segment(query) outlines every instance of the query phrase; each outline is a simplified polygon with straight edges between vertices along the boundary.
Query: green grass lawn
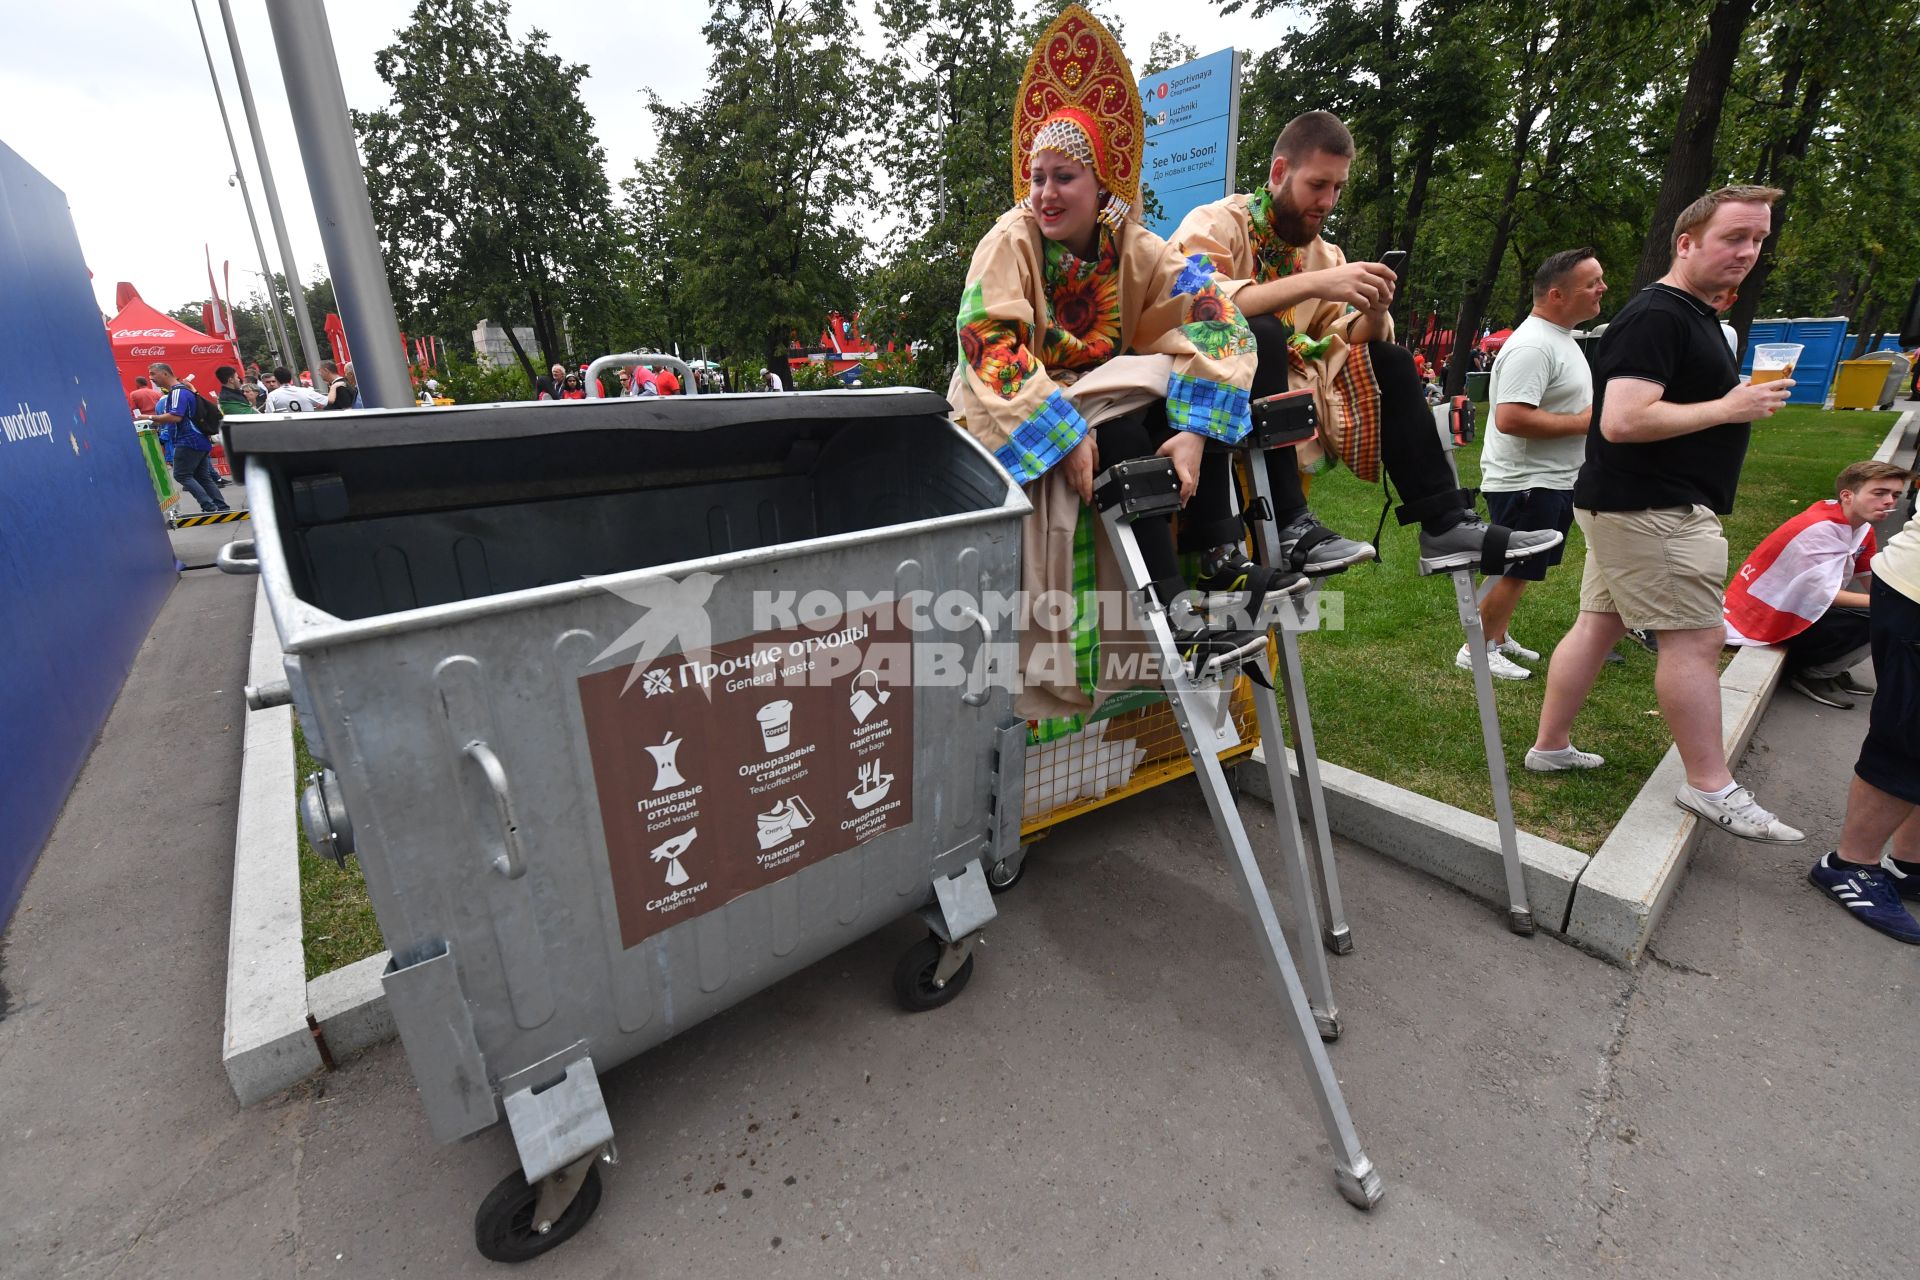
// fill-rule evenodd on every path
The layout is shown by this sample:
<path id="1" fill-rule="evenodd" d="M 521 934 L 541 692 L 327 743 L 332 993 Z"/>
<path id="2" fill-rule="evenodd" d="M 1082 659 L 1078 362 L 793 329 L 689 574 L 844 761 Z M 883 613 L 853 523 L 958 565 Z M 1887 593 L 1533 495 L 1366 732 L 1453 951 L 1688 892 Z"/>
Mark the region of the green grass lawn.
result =
<path id="1" fill-rule="evenodd" d="M 298 836 L 304 952 L 308 979 L 338 969 L 385 949 L 368 897 L 357 859 L 350 859 L 344 869 L 315 854 L 295 814 Z M 296 723 L 294 730 L 297 775 L 301 786 L 318 768 Z"/>
<path id="2" fill-rule="evenodd" d="M 1344 630 L 1304 639 L 1301 647 L 1321 758 L 1479 814 L 1492 817 L 1492 804 L 1470 674 L 1452 664 L 1463 639 L 1449 577 L 1418 578 L 1416 530 L 1399 528 L 1389 515 L 1380 564 L 1358 567 L 1334 579 L 1330 587 L 1344 592 Z M 1545 684 L 1546 656 L 1575 620 L 1585 543 L 1576 524 L 1562 564 L 1529 588 L 1512 623 L 1512 635 L 1543 656 L 1531 681 L 1494 681 L 1518 826 L 1588 853 L 1597 849 L 1670 744 L 1653 691 L 1654 657 L 1630 642 L 1622 642 L 1627 665 L 1606 667 L 1574 728 L 1574 743 L 1608 757 L 1604 769 L 1555 775 L 1528 774 L 1520 762 L 1534 735 Z M 1733 568 L 1776 526 L 1817 498 L 1832 496 L 1832 479 L 1847 463 L 1870 458 L 1897 415 L 1790 407 L 1755 428 L 1734 511 L 1725 521 Z M 1349 537 L 1369 537 L 1379 517 L 1383 491 L 1341 470 L 1317 478 L 1310 501 L 1319 519 Z M 1478 485 L 1479 443 L 1456 455 L 1463 485 Z M 1487 430 L 1485 404 L 1477 406 L 1481 431 Z"/>

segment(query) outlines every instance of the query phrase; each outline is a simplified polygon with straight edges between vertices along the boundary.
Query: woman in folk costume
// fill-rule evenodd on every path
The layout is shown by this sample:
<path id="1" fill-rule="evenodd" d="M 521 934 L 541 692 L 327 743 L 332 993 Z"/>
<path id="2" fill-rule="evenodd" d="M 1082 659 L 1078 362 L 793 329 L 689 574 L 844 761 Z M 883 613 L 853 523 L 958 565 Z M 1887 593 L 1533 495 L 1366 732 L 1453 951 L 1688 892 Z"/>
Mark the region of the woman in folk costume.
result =
<path id="1" fill-rule="evenodd" d="M 1118 461 L 1158 455 L 1171 459 L 1179 479 L 1184 544 L 1200 553 L 1199 589 L 1250 610 L 1269 591 L 1294 589 L 1301 579 L 1251 564 L 1238 543 L 1242 527 L 1230 508 L 1230 474 L 1223 454 L 1202 463 L 1207 440 L 1236 443 L 1250 430 L 1248 389 L 1255 370 L 1253 337 L 1204 255 L 1185 259 L 1139 223 L 1138 208 L 1144 125 L 1137 86 L 1124 54 L 1105 27 L 1078 5 L 1070 5 L 1044 32 L 1027 66 L 1017 103 L 1012 152 L 1015 204 L 982 239 L 973 256 L 957 319 L 961 362 L 949 395 L 958 419 L 1024 487 L 1036 506 L 1023 531 L 1023 586 L 1030 599 L 1073 589 L 1075 557 L 1089 553 L 1080 504 L 1091 503 L 1095 474 Z M 1032 718 L 1091 710 L 1096 677 L 1085 662 L 1089 626 L 1066 632 L 1022 634 L 1023 692 L 1015 708 Z M 1186 591 L 1168 517 L 1138 520 L 1133 527 L 1158 597 L 1165 602 Z M 1114 590 L 1119 580 L 1102 539 L 1094 539 L 1101 589 Z M 1184 640 L 1205 631 L 1190 610 L 1170 613 Z"/>

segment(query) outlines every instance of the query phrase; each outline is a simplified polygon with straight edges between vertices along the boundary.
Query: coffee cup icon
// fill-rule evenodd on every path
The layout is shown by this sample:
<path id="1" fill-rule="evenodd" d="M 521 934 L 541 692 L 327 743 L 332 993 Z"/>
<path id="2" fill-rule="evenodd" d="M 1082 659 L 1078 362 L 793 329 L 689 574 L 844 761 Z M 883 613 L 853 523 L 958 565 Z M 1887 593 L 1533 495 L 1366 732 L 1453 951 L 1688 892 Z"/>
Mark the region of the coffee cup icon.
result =
<path id="1" fill-rule="evenodd" d="M 792 701 L 781 699 L 764 705 L 755 713 L 766 751 L 773 752 L 787 748 L 790 740 Z"/>

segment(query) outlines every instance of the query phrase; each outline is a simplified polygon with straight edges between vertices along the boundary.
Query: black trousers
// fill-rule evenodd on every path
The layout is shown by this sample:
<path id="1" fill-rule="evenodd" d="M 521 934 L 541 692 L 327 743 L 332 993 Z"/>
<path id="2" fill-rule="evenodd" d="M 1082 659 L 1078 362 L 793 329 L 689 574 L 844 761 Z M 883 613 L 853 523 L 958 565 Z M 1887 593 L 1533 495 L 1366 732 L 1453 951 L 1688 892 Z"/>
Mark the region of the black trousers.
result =
<path id="1" fill-rule="evenodd" d="M 1196 493 L 1183 510 L 1181 550 L 1202 550 L 1233 540 L 1240 527 L 1231 510 L 1231 477 L 1229 459 L 1225 452 L 1210 450 L 1203 458 Z M 1159 402 L 1093 428 L 1101 471 L 1117 462 L 1149 457 L 1175 433 L 1167 419 L 1164 402 Z M 1169 517 L 1147 517 L 1133 523 L 1135 536 L 1152 579 L 1159 582 L 1181 576 Z"/>
<path id="2" fill-rule="evenodd" d="M 1790 673 L 1825 678 L 1841 674 L 1866 657 L 1870 644 L 1870 618 L 1867 610 L 1831 606 L 1811 626 L 1786 641 L 1787 665 Z"/>
<path id="3" fill-rule="evenodd" d="M 1399 519 L 1403 525 L 1446 514 L 1467 505 L 1446 457 L 1410 353 L 1396 344 L 1375 341 L 1366 344 L 1381 399 L 1381 450 L 1383 469 L 1400 497 Z M 1252 388 L 1253 399 L 1288 391 L 1287 327 L 1272 314 L 1247 317 L 1257 343 L 1259 361 Z M 1307 506 L 1293 447 L 1267 452 L 1269 477 L 1275 497 L 1276 515 L 1282 524 Z"/>

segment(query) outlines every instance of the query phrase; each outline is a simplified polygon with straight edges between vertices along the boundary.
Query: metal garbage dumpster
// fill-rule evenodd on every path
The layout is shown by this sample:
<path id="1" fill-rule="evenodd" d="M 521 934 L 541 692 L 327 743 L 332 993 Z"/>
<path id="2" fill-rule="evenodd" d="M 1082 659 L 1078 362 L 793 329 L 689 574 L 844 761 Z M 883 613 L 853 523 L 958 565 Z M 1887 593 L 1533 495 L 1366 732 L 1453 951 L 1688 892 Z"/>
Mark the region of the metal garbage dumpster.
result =
<path id="1" fill-rule="evenodd" d="M 996 751 L 1025 737 L 985 669 L 994 628 L 971 602 L 1015 592 L 1024 496 L 931 392 L 626 399 L 233 419 L 228 426 L 245 467 L 256 538 L 223 551 L 223 568 L 261 572 L 285 656 L 287 686 L 248 699 L 291 698 L 321 773 L 302 800 L 316 849 L 357 853 L 391 960 L 383 984 L 434 1136 L 448 1143 L 507 1119 L 522 1163 L 479 1208 L 476 1242 L 496 1260 L 531 1258 L 575 1232 L 600 1199 L 596 1157 L 612 1158 L 612 1130 L 597 1075 L 901 916 L 920 910 L 933 935 L 901 959 L 894 990 L 909 1009 L 944 1004 L 970 976 L 972 940 L 994 913 L 981 859 L 1018 832 L 995 832 Z"/>

